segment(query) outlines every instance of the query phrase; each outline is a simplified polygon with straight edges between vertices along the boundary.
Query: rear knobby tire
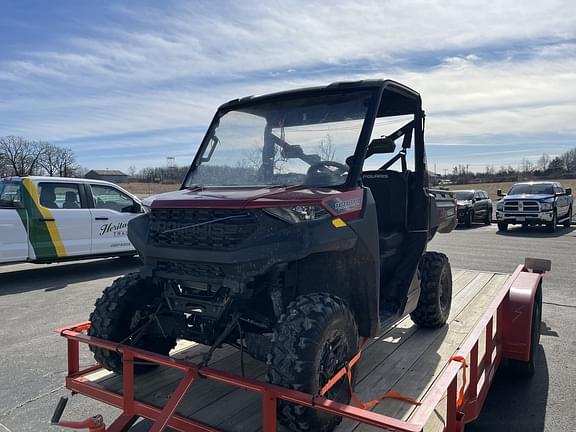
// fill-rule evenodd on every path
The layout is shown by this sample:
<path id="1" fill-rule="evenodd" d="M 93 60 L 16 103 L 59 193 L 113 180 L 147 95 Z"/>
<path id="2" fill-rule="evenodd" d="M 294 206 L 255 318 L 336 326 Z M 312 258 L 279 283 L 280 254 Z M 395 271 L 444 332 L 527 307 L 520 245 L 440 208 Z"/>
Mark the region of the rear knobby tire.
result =
<path id="1" fill-rule="evenodd" d="M 159 290 L 156 290 L 148 280 L 142 279 L 138 273 L 130 273 L 114 281 L 112 285 L 105 289 L 102 296 L 96 301 L 94 311 L 90 314 L 91 327 L 88 331 L 88 335 L 116 342 L 121 342 L 148 321 L 151 313 L 155 312 L 161 300 Z M 129 339 L 122 343 L 160 354 L 167 355 L 176 344 L 176 339 L 171 337 L 166 338 L 151 334 L 144 333 L 134 344 L 134 338 Z M 105 368 L 117 373 L 123 373 L 122 354 L 101 348 L 90 346 L 90 350 L 93 352 L 95 360 Z M 134 373 L 143 373 L 154 368 L 153 364 L 135 364 Z M 150 323 L 148 330 L 156 324 Z"/>
<path id="2" fill-rule="evenodd" d="M 541 328 L 542 300 L 542 291 L 539 287 L 535 295 L 535 296 L 532 314 L 531 331 L 531 345 L 529 359 L 528 361 L 524 361 L 511 359 L 508 360 L 508 367 L 511 373 L 515 376 L 523 378 L 530 378 L 535 374 L 536 368 L 536 362 L 537 352 L 539 348 Z"/>
<path id="3" fill-rule="evenodd" d="M 498 230 L 504 232 L 508 230 L 508 223 L 500 222 L 498 224 Z"/>
<path id="4" fill-rule="evenodd" d="M 329 379 L 351 359 L 359 351 L 358 332 L 356 321 L 352 313 L 343 300 L 337 297 L 323 293 L 301 295 L 291 303 L 281 317 L 274 331 L 272 349 L 268 361 L 269 365 L 268 378 L 270 383 L 311 394 L 317 394 Z M 307 408 L 280 400 L 278 404 L 279 421 L 293 431 L 310 431 L 326 432 L 331 431 L 341 422 L 341 417 L 331 415 L 311 408 Z M 327 398 L 343 403 L 350 403 L 350 393 L 346 379 L 342 379 L 326 394 Z"/>
<path id="5" fill-rule="evenodd" d="M 426 252 L 421 259 L 419 267 L 421 278 L 421 290 L 418 304 L 415 310 L 410 314 L 411 318 L 418 326 L 426 328 L 438 328 L 445 324 L 450 313 L 452 296 L 452 277 L 450 264 L 447 256 L 441 253 L 435 252 Z"/>

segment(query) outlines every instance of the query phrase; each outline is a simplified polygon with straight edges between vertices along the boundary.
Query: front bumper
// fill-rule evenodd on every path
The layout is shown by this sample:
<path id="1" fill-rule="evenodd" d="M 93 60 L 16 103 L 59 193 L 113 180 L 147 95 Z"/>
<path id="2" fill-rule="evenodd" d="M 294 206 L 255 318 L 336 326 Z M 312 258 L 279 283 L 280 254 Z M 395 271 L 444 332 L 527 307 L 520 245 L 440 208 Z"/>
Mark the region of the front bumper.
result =
<path id="1" fill-rule="evenodd" d="M 496 210 L 496 219 L 498 222 L 502 222 L 514 224 L 526 223 L 530 224 L 530 223 L 534 224 L 551 222 L 553 219 L 553 211 L 537 212 L 511 212 Z"/>

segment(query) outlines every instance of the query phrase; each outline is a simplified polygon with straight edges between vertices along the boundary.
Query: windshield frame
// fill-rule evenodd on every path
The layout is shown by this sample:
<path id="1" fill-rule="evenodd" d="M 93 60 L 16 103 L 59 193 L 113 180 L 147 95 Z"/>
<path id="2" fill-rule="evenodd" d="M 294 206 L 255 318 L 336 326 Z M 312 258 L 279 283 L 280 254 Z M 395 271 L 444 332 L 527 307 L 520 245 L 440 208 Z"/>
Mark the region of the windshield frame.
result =
<path id="1" fill-rule="evenodd" d="M 351 157 L 351 162 L 346 180 L 338 186 L 326 186 L 331 188 L 344 189 L 357 185 L 364 157 L 369 141 L 384 88 L 380 86 L 357 86 L 359 87 L 343 88 L 338 87 L 330 88 L 322 87 L 261 96 L 254 99 L 250 98 L 232 101 L 219 107 L 211 122 L 209 127 L 196 153 L 192 163 L 182 184 L 181 189 L 189 188 L 194 186 L 192 179 L 196 170 L 201 164 L 201 159 L 210 143 L 221 118 L 229 112 L 264 104 L 287 101 L 300 98 L 312 98 L 316 95 L 320 96 L 341 94 L 343 95 L 371 93 L 371 99 L 368 105 L 364 119 L 355 147 L 354 153 Z M 229 187 L 243 187 L 242 185 Z"/>

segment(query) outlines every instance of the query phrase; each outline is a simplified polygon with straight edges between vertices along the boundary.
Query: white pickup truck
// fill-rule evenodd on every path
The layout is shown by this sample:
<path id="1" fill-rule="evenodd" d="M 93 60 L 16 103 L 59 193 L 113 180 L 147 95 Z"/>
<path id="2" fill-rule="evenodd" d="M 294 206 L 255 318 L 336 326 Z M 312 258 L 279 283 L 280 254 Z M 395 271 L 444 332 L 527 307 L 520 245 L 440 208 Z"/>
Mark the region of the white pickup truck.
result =
<path id="1" fill-rule="evenodd" d="M 10 177 L 0 180 L 0 264 L 22 262 L 42 263 L 110 256 L 135 255 L 136 253 L 127 236 L 127 224 L 133 218 L 145 211 L 139 199 L 118 186 L 109 182 L 75 178 L 41 177 L 29 177 Z"/>

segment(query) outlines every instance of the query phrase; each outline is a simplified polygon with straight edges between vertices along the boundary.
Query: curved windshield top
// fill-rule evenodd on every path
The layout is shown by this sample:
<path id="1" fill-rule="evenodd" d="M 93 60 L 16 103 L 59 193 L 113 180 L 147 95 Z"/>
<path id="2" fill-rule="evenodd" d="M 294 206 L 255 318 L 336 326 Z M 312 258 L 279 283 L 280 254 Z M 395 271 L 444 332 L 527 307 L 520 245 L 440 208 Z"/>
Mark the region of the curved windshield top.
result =
<path id="1" fill-rule="evenodd" d="M 510 195 L 523 194 L 554 194 L 554 188 L 552 184 L 520 184 L 512 186 L 508 194 Z"/>
<path id="2" fill-rule="evenodd" d="M 354 153 L 372 94 L 369 90 L 341 93 L 316 95 L 312 93 L 305 95 L 273 102 L 251 103 L 228 111 L 221 115 L 207 135 L 195 160 L 195 165 L 183 186 L 235 186 L 280 185 L 335 186 L 343 184 L 346 180 L 349 168 L 345 160 Z"/>
<path id="3" fill-rule="evenodd" d="M 458 200 L 462 201 L 467 200 L 472 200 L 474 195 L 473 192 L 465 191 L 455 191 L 454 193 L 454 197 Z"/>

